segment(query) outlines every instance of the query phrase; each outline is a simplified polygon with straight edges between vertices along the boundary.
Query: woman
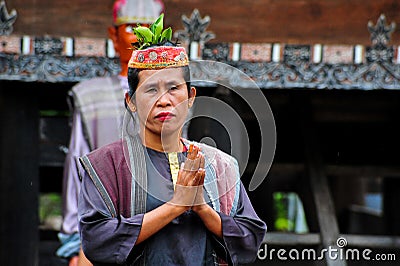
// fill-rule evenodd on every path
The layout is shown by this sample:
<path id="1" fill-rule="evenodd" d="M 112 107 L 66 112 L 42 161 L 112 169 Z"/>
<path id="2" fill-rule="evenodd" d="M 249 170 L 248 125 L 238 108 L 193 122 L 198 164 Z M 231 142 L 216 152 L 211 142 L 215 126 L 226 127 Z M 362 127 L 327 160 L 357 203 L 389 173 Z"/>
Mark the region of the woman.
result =
<path id="1" fill-rule="evenodd" d="M 84 252 L 94 265 L 134 265 L 138 264 L 159 265 L 212 265 L 216 262 L 233 264 L 248 263 L 256 259 L 257 252 L 265 233 L 266 226 L 257 216 L 241 183 L 237 162 L 233 157 L 207 145 L 187 141 L 181 138 L 181 131 L 189 109 L 193 104 L 196 94 L 196 89 L 190 86 L 189 77 L 188 57 L 184 49 L 169 42 L 170 37 L 161 43 L 147 44 L 143 37 L 140 46 L 146 48 L 133 51 L 129 65 L 128 78 L 130 89 L 126 96 L 126 106 L 135 118 L 138 125 L 138 134 L 128 133 L 119 141 L 99 149 L 81 158 L 81 162 L 86 172 L 83 178 L 79 205 L 81 238 Z M 154 26 L 149 28 L 157 36 Z"/>

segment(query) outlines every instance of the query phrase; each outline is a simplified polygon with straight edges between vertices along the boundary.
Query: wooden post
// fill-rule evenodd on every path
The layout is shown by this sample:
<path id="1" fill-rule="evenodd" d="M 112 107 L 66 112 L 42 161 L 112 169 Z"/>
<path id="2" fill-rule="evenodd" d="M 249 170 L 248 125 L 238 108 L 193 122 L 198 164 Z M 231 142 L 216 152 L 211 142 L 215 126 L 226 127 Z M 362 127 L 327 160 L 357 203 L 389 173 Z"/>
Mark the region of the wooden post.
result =
<path id="1" fill-rule="evenodd" d="M 322 248 L 327 249 L 330 247 L 337 249 L 336 241 L 339 237 L 339 228 L 335 212 L 333 200 L 329 189 L 327 176 L 324 167 L 321 153 L 320 153 L 318 137 L 312 118 L 312 111 L 310 99 L 301 97 L 295 105 L 297 106 L 294 114 L 303 134 L 305 151 L 305 165 L 308 172 L 311 188 L 316 208 L 317 217 L 319 226 L 322 245 Z M 347 264 L 345 260 L 333 259 L 325 252 L 325 260 L 328 266 L 346 266 Z"/>
<path id="2" fill-rule="evenodd" d="M 383 193 L 384 219 L 386 231 L 386 234 L 394 236 L 395 235 L 400 236 L 400 230 L 399 226 L 400 222 L 400 214 L 398 210 L 399 209 L 400 195 L 399 191 L 400 183 L 400 177 L 385 177 L 383 183 Z"/>
<path id="3" fill-rule="evenodd" d="M 0 253 L 0 265 L 38 265 L 38 248 L 39 244 L 38 229 L 38 140 L 38 106 L 37 91 L 27 88 L 26 84 L 18 82 L 0 81 L 0 205 L 0 234 L 1 238 Z"/>

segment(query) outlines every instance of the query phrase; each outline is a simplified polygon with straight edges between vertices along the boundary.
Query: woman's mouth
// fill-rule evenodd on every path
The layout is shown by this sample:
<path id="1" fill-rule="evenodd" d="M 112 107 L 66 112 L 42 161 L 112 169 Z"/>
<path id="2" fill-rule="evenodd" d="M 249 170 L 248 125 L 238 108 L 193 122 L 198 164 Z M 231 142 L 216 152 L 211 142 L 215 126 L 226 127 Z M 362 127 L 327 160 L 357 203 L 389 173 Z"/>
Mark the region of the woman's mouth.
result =
<path id="1" fill-rule="evenodd" d="M 175 115 L 170 112 L 161 112 L 157 114 L 155 118 L 162 122 L 165 121 L 172 119 Z"/>

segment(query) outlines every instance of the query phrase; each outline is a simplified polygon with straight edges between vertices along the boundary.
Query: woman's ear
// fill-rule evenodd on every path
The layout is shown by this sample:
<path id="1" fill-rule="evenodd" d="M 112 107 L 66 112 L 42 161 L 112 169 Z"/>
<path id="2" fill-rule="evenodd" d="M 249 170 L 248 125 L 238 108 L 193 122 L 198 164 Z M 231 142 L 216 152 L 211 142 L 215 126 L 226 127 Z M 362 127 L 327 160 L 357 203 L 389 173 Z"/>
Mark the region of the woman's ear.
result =
<path id="1" fill-rule="evenodd" d="M 136 110 L 136 106 L 131 99 L 131 97 L 130 97 L 128 92 L 126 92 L 125 95 L 125 101 L 127 105 L 131 112 L 136 112 L 137 108 Z"/>
<path id="2" fill-rule="evenodd" d="M 188 103 L 190 109 L 193 105 L 195 100 L 196 93 L 196 89 L 195 87 L 191 87 L 190 89 Z"/>

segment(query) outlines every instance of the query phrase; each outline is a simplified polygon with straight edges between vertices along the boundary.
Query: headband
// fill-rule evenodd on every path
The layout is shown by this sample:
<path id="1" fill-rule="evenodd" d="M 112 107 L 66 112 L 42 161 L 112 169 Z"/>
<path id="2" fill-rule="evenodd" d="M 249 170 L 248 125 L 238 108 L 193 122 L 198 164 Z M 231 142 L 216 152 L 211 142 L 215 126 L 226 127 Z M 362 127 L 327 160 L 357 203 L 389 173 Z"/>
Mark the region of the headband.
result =
<path id="1" fill-rule="evenodd" d="M 133 44 L 136 49 L 133 52 L 130 60 L 128 64 L 128 68 L 145 69 L 160 69 L 168 67 L 180 67 L 189 65 L 189 61 L 188 56 L 184 48 L 177 46 L 171 42 L 172 34 L 172 28 L 163 29 L 163 18 L 164 14 L 161 14 L 155 22 L 148 27 L 140 26 L 133 29 L 134 33 L 139 41 Z"/>

